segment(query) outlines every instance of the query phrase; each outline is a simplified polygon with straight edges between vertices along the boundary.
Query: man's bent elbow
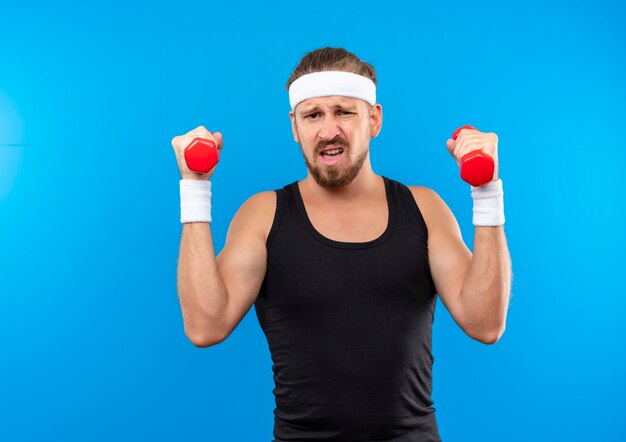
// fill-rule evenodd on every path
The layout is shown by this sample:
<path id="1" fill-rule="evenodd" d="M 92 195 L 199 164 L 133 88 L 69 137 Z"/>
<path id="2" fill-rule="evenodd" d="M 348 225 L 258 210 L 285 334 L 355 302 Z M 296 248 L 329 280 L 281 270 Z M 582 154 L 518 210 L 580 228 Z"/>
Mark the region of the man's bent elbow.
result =
<path id="1" fill-rule="evenodd" d="M 505 329 L 504 326 L 499 329 L 492 331 L 488 333 L 484 333 L 478 336 L 471 336 L 476 340 L 484 344 L 492 345 L 499 341 L 499 340 L 504 333 Z"/>
<path id="2" fill-rule="evenodd" d="M 226 336 L 211 336 L 200 334 L 185 333 L 187 337 L 193 344 L 193 345 L 199 348 L 204 348 L 216 345 L 222 342 L 226 339 Z"/>

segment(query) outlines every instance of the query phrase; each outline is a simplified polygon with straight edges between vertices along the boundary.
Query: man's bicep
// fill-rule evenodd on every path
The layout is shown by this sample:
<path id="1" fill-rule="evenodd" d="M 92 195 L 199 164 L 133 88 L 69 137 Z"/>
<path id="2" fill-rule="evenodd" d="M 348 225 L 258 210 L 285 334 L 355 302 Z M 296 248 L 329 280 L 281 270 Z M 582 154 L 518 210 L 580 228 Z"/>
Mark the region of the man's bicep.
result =
<path id="1" fill-rule="evenodd" d="M 428 225 L 429 229 L 428 236 L 428 253 L 431 273 L 437 291 L 442 301 L 459 326 L 465 330 L 460 299 L 460 295 L 464 280 L 471 265 L 472 254 L 465 244 L 457 221 L 452 212 L 443 200 L 433 191 L 429 189 L 427 215 L 429 220 Z"/>
<path id="2" fill-rule="evenodd" d="M 224 339 L 230 335 L 250 309 L 257 297 L 266 272 L 267 256 L 265 232 L 271 227 L 275 205 L 275 191 L 255 194 L 242 205 L 233 218 L 228 230 L 224 247 L 216 258 L 218 269 L 226 287 L 228 301 L 223 320 L 224 332 Z"/>

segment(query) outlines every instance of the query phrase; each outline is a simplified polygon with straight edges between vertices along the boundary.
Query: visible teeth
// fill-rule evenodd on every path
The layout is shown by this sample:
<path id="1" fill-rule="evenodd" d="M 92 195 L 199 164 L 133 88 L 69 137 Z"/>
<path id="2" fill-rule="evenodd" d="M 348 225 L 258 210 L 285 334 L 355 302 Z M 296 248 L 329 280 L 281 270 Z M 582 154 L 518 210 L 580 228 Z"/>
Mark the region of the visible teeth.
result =
<path id="1" fill-rule="evenodd" d="M 337 154 L 344 151 L 341 149 L 331 149 L 333 150 L 328 150 L 323 152 L 323 154 L 328 154 L 332 155 Z"/>

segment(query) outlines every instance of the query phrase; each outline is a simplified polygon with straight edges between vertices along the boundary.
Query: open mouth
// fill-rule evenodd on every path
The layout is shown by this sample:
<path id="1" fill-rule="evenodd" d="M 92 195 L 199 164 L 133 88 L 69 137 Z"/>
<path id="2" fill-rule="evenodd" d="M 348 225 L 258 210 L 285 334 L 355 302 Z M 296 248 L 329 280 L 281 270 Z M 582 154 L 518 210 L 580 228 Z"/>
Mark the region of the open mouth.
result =
<path id="1" fill-rule="evenodd" d="M 320 153 L 320 156 L 325 164 L 330 165 L 334 164 L 338 162 L 342 156 L 344 151 L 343 148 L 334 148 L 332 149 L 328 149 Z"/>

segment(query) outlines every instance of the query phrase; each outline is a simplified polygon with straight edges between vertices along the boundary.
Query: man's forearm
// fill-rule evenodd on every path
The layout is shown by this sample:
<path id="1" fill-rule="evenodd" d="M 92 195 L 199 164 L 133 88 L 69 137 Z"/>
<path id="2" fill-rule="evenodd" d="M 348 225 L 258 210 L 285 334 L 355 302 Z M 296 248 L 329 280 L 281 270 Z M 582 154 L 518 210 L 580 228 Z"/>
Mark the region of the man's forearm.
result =
<path id="1" fill-rule="evenodd" d="M 225 285 L 218 270 L 210 227 L 210 223 L 203 222 L 183 223 L 178 265 L 178 291 L 184 322 L 186 335 L 196 344 L 208 344 L 220 339 L 223 330 L 220 321 L 227 302 L 227 293 Z"/>
<path id="2" fill-rule="evenodd" d="M 473 336 L 492 341 L 497 340 L 504 331 L 511 287 L 511 263 L 503 225 L 491 227 L 475 226 L 474 250 L 471 265 L 463 284 L 460 296 L 468 326 Z"/>

